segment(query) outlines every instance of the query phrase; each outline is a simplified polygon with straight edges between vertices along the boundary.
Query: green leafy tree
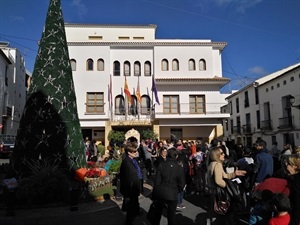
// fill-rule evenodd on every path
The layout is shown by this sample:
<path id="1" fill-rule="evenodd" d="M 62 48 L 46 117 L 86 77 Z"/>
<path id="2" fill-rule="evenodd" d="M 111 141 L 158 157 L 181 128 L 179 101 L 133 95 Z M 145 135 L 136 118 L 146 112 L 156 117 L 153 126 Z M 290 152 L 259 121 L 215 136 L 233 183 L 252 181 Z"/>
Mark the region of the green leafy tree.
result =
<path id="1" fill-rule="evenodd" d="M 110 145 L 114 145 L 117 144 L 115 145 L 120 146 L 123 142 L 125 140 L 125 136 L 124 132 L 120 131 L 117 131 L 111 130 L 108 135 L 108 139 L 110 143 Z"/>
<path id="2" fill-rule="evenodd" d="M 159 135 L 152 130 L 150 129 L 145 129 L 141 131 L 141 138 L 145 140 L 148 139 L 154 140 L 154 138 L 155 140 L 158 136 Z"/>
<path id="3" fill-rule="evenodd" d="M 63 18 L 60 0 L 50 0 L 48 11 L 44 28 L 41 39 L 39 43 L 39 49 L 35 64 L 28 95 L 28 99 L 25 105 L 18 132 L 14 151 L 11 158 L 11 163 L 16 173 L 21 176 L 26 174 L 31 168 L 26 163 L 33 160 L 51 160 L 69 171 L 73 171 L 86 164 L 81 129 L 78 116 L 75 92 L 66 38 Z"/>

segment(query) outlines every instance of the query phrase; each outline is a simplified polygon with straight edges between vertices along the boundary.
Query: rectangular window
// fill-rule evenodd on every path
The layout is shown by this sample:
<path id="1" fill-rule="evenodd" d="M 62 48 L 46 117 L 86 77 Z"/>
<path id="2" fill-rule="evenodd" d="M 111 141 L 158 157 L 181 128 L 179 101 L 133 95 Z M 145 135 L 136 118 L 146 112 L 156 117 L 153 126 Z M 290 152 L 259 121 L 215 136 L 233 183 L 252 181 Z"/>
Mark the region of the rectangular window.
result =
<path id="1" fill-rule="evenodd" d="M 144 40 L 144 37 L 133 37 L 134 40 Z"/>
<path id="2" fill-rule="evenodd" d="M 225 123 L 225 128 L 227 132 L 229 130 L 228 121 L 226 118 Z"/>
<path id="3" fill-rule="evenodd" d="M 261 121 L 260 120 L 260 112 L 258 109 L 256 112 L 256 121 L 257 129 L 260 129 L 260 125 Z"/>
<path id="4" fill-rule="evenodd" d="M 236 113 L 239 113 L 239 100 L 240 99 L 236 98 Z"/>
<path id="5" fill-rule="evenodd" d="M 121 36 L 117 38 L 120 40 L 129 40 L 130 38 L 131 37 Z"/>
<path id="6" fill-rule="evenodd" d="M 258 104 L 259 104 L 259 96 L 258 89 L 259 88 L 255 87 L 255 103 Z"/>
<path id="7" fill-rule="evenodd" d="M 87 95 L 86 108 L 86 112 L 91 113 L 103 113 L 104 111 L 104 93 L 102 92 L 88 92 Z"/>
<path id="8" fill-rule="evenodd" d="M 249 102 L 248 91 L 245 91 L 244 96 L 245 97 L 244 102 L 244 107 L 249 107 Z"/>
<path id="9" fill-rule="evenodd" d="M 163 96 L 163 113 L 170 114 L 178 114 L 179 112 L 179 96 L 177 95 L 165 95 L 167 96 Z"/>
<path id="10" fill-rule="evenodd" d="M 205 113 L 205 96 L 203 95 L 190 95 L 189 98 L 189 105 L 190 113 L 193 114 L 201 114 Z"/>
<path id="11" fill-rule="evenodd" d="M 232 102 L 230 100 L 229 105 L 229 110 L 231 116 L 233 113 L 232 106 Z"/>
<path id="12" fill-rule="evenodd" d="M 233 120 L 230 120 L 230 131 L 232 135 L 234 132 Z"/>
<path id="13" fill-rule="evenodd" d="M 102 40 L 103 37 L 101 36 L 88 36 L 88 39 L 91 40 Z"/>

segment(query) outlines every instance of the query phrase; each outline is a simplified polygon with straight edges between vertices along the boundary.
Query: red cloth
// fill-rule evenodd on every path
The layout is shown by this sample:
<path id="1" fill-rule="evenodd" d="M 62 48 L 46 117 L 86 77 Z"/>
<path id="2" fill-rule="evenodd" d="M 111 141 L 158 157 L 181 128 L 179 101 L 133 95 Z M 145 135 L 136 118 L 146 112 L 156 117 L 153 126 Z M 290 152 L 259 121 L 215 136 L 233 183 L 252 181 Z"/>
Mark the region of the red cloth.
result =
<path id="1" fill-rule="evenodd" d="M 196 154 L 196 145 L 195 144 L 191 144 L 191 155 Z"/>
<path id="2" fill-rule="evenodd" d="M 275 178 L 271 177 L 273 178 L 268 178 L 261 183 L 255 187 L 255 191 L 260 190 L 260 191 L 268 189 L 274 193 L 282 193 L 288 196 L 289 196 L 290 192 L 288 185 L 288 184 L 287 180 L 279 178 Z"/>
<path id="3" fill-rule="evenodd" d="M 270 219 L 268 223 L 268 225 L 288 225 L 290 221 L 290 216 L 287 212 L 287 214 L 280 216 L 276 216 Z"/>

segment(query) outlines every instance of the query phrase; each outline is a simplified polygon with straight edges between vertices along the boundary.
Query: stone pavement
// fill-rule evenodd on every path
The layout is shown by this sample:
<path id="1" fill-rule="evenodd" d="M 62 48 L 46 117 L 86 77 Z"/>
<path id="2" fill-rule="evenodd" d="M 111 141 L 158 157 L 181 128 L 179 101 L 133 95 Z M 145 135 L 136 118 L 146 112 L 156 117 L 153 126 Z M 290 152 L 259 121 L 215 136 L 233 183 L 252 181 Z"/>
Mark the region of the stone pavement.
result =
<path id="1" fill-rule="evenodd" d="M 77 211 L 70 211 L 70 205 L 66 205 L 58 207 L 54 207 L 29 209 L 15 209 L 15 216 L 8 217 L 5 210 L 0 209 L 0 225 L 123 225 L 125 221 L 125 216 L 120 209 L 122 201 L 118 201 L 113 198 L 100 202 L 95 201 L 85 202 L 79 202 Z M 207 198 L 203 195 L 195 195 L 186 195 L 183 203 L 186 207 L 185 209 L 176 211 L 176 217 L 177 225 L 207 225 L 207 215 L 206 211 L 207 207 Z M 141 212 L 140 216 L 135 220 L 135 225 L 150 225 L 146 217 L 151 201 L 148 197 L 151 192 L 152 187 L 148 184 L 144 184 L 145 192 L 140 196 L 139 203 L 140 201 Z M 165 211 L 162 217 L 160 225 L 168 225 Z M 214 225 L 223 225 L 223 218 L 219 218 L 210 224 Z M 238 225 L 244 225 L 248 223 L 242 220 L 238 220 Z"/>
<path id="2" fill-rule="evenodd" d="M 80 202 L 78 205 L 78 210 L 72 211 L 70 205 L 65 205 L 53 207 L 31 208 L 32 209 L 21 208 L 17 208 L 14 210 L 15 214 L 14 216 L 7 216 L 7 212 L 4 208 L 0 209 L 0 225 L 70 225 L 94 225 L 98 224 L 109 225 L 118 225 L 125 221 L 125 215 L 121 212 L 120 208 L 122 204 L 122 200 L 117 201 L 113 196 L 111 199 L 100 201 L 90 201 Z M 140 201 L 141 201 L 151 194 L 152 188 L 149 184 L 144 184 L 144 193 L 140 197 Z M 148 224 L 146 223 L 140 223 L 143 224 Z"/>

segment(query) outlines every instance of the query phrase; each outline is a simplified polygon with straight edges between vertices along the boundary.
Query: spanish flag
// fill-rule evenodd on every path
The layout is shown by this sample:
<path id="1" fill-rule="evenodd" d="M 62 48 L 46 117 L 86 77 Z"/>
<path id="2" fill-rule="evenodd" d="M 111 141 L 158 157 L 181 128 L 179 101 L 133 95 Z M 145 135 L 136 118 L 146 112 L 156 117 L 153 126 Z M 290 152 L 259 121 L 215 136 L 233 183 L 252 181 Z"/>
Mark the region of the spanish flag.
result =
<path id="1" fill-rule="evenodd" d="M 138 82 L 137 86 L 136 95 L 138 102 L 141 103 L 141 97 L 140 90 L 139 77 L 138 78 Z"/>
<path id="2" fill-rule="evenodd" d="M 125 76 L 124 91 L 125 95 L 126 94 L 128 101 L 128 102 L 132 103 L 132 99 L 131 94 L 128 87 L 126 76 Z"/>

